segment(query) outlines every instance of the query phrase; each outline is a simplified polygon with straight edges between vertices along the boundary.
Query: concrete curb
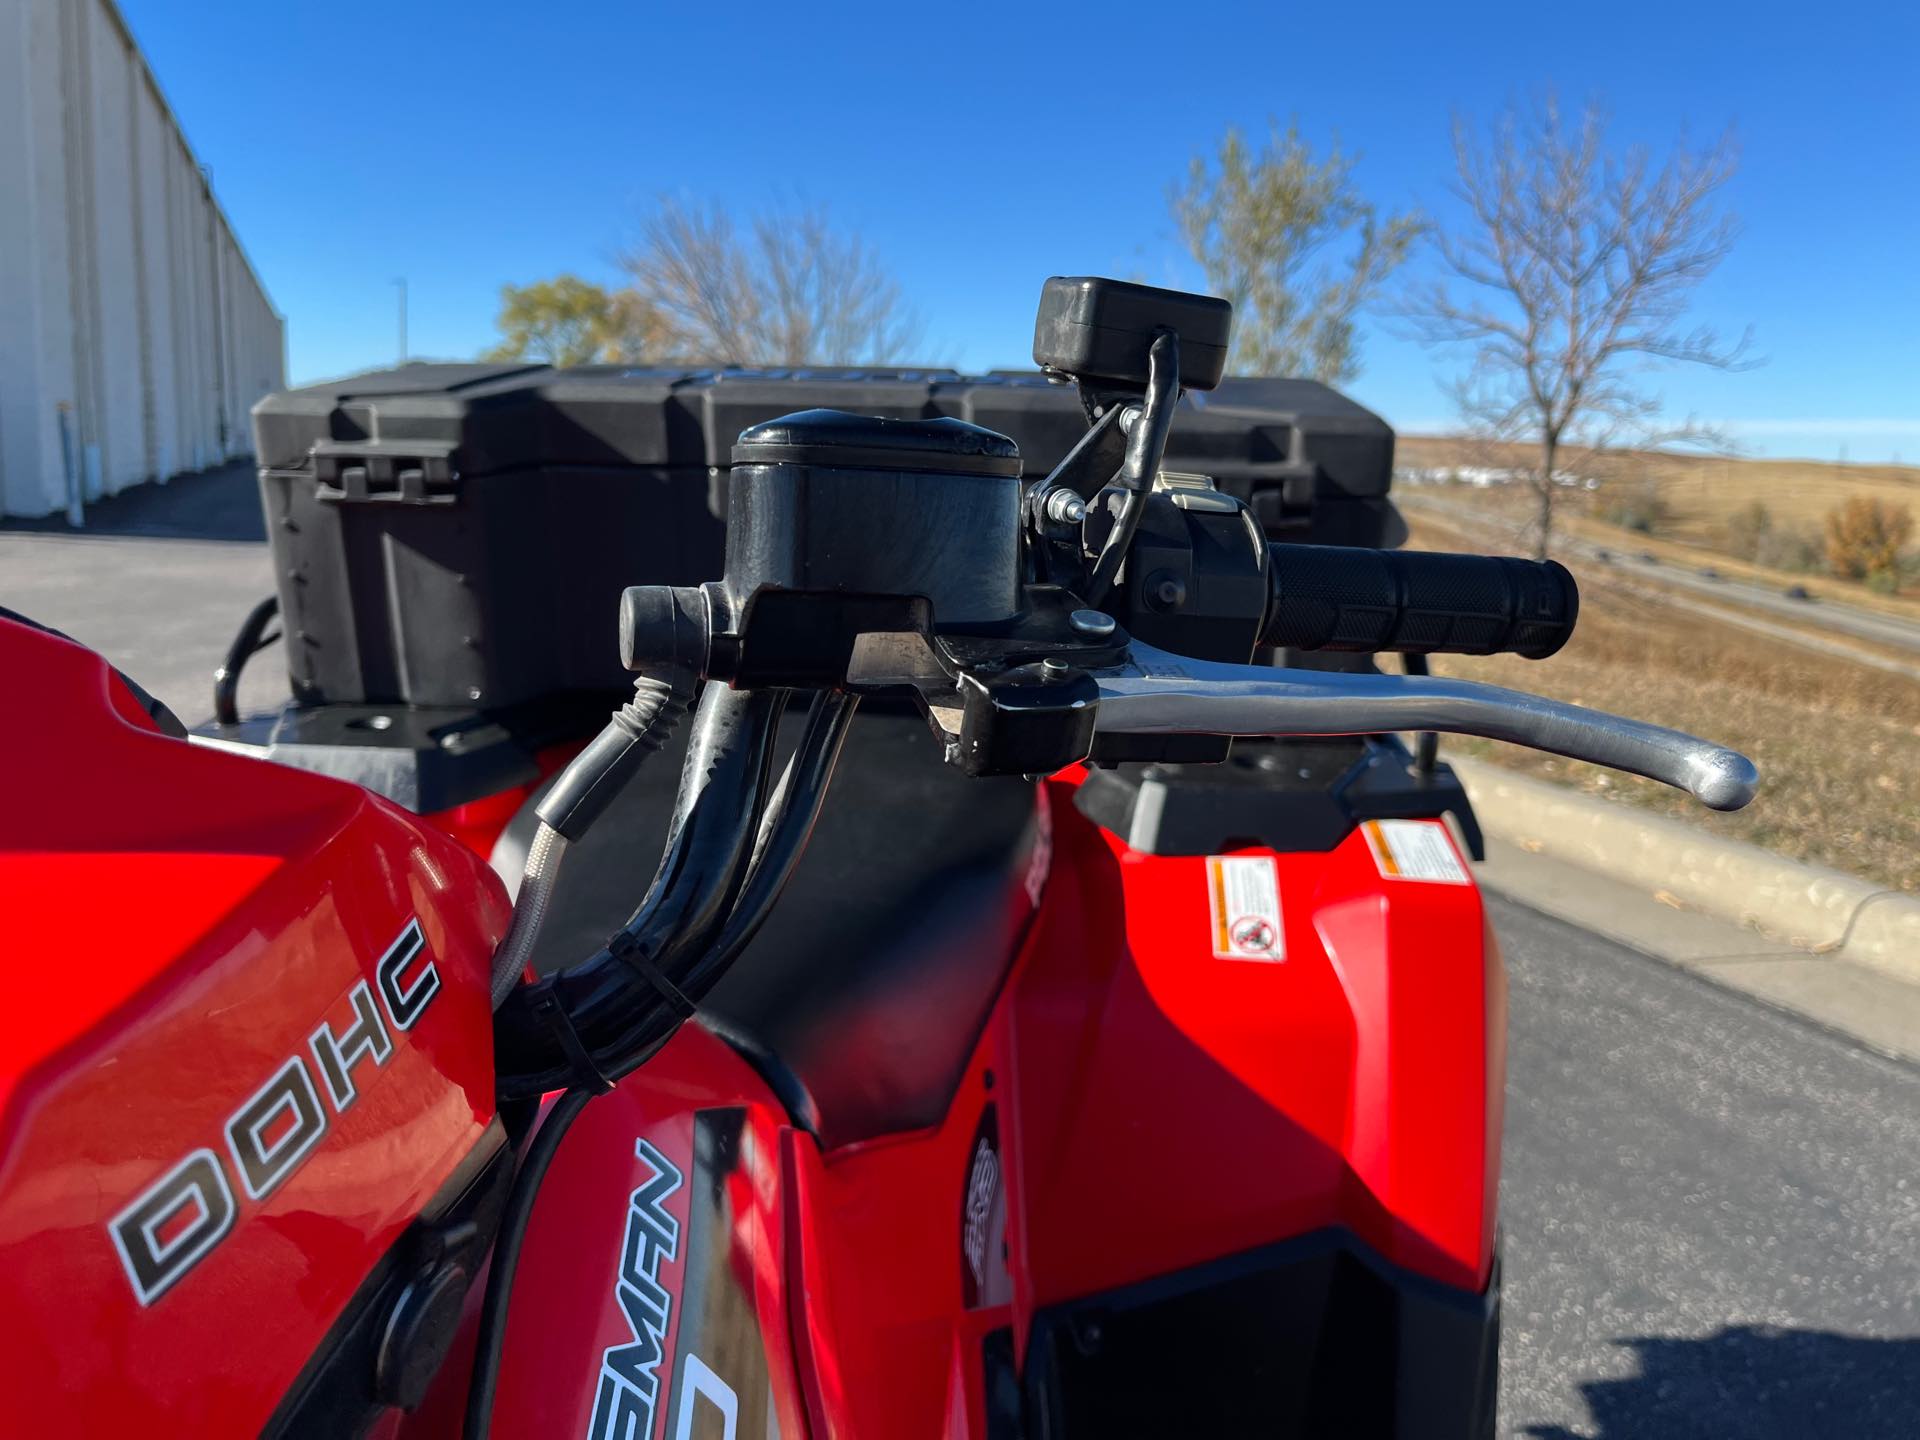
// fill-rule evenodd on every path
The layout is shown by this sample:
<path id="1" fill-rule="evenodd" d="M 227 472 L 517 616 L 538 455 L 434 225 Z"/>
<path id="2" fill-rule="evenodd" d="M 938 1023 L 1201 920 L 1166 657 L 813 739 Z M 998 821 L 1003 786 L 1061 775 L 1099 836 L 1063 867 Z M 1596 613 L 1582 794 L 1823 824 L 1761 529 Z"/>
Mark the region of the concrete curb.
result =
<path id="1" fill-rule="evenodd" d="M 1467 789 L 1481 824 L 1490 834 L 1652 892 L 1663 892 L 1698 910 L 1749 927 L 1803 949 L 1873 967 L 1907 983 L 1920 985 L 1920 900 L 1839 872 L 1787 860 L 1747 844 L 1704 833 L 1685 823 L 1572 791 L 1469 758 L 1447 757 Z"/>

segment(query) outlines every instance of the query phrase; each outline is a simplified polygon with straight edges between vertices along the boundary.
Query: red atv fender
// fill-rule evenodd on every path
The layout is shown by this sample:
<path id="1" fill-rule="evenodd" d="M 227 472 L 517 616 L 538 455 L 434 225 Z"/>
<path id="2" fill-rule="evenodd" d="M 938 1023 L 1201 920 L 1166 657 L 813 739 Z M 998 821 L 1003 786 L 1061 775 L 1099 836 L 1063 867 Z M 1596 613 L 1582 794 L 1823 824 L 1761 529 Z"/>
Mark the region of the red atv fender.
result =
<path id="1" fill-rule="evenodd" d="M 1153 1309 L 1173 1296 L 1234 1321 L 1235 1285 L 1272 1282 L 1282 1300 L 1319 1275 L 1309 1314 L 1272 1316 L 1248 1338 L 1269 1349 L 1297 1335 L 1302 1353 L 1241 1375 L 1239 1385 L 1293 1385 L 1311 1411 L 1316 1348 L 1362 1341 L 1388 1392 L 1430 1383 L 1395 1371 L 1393 1334 L 1366 1334 L 1330 1306 L 1329 1255 L 1389 1288 L 1403 1333 L 1430 1302 L 1465 1316 L 1435 1353 L 1437 1404 L 1490 1404 L 1486 1318 L 1493 1296 L 1505 1029 L 1505 974 L 1470 873 L 1439 821 L 1366 822 L 1327 854 L 1242 850 L 1226 860 L 1140 855 L 1078 813 L 1072 771 L 1039 788 L 1043 841 L 1028 879 L 1040 902 L 941 1125 L 824 1151 L 735 1050 L 695 1023 L 580 1118 L 540 1190 L 515 1288 L 494 1435 L 996 1435 L 1023 1403 L 1098 1433 L 1102 1364 L 1143 1365 L 1164 1339 Z M 1238 947 L 1217 893 L 1222 872 L 1253 876 L 1255 909 L 1275 911 L 1277 936 L 1244 930 Z M 464 1393 L 464 1367 L 448 1367 L 437 1400 L 408 1431 L 445 1434 Z"/>
<path id="2" fill-rule="evenodd" d="M 0 673 L 11 687 L 0 714 L 5 796 L 0 803 L 0 907 L 11 965 L 9 1002 L 0 1012 L 0 1313 L 8 1321 L 0 1361 L 8 1434 L 258 1434 L 329 1352 L 333 1327 L 412 1228 L 503 1153 L 495 1106 L 487 975 L 510 911 L 502 886 L 482 862 L 448 837 L 358 787 L 164 736 L 100 657 L 49 633 L 0 619 Z"/>

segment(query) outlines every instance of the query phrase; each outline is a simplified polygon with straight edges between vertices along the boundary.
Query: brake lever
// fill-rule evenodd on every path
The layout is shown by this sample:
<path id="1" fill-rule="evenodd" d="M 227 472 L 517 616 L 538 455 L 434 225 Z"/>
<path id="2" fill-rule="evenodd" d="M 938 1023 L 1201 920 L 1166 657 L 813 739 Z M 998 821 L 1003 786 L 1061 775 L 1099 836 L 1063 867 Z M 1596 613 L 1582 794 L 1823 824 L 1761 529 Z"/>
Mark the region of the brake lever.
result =
<path id="1" fill-rule="evenodd" d="M 1685 733 L 1504 688 L 1460 680 L 1288 669 L 1205 661 L 1166 652 L 1134 640 L 1127 664 L 1093 673 L 1100 692 L 1095 733 L 1167 734 L 1198 733 L 1243 736 L 1322 736 L 1434 730 L 1503 740 L 1640 775 L 1688 792 L 1711 809 L 1739 810 L 1754 797 L 1758 770 L 1746 756 Z"/>

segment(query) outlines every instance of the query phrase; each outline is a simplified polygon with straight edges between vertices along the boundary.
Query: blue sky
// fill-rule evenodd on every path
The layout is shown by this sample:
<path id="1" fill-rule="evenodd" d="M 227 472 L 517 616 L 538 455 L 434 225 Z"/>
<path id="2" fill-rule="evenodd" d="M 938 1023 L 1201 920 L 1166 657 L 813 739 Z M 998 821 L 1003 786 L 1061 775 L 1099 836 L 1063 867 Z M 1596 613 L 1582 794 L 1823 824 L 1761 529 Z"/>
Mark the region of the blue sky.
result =
<path id="1" fill-rule="evenodd" d="M 120 0 L 269 293 L 288 318 L 290 375 L 296 383 L 389 362 L 394 352 L 394 276 L 410 278 L 412 353 L 469 357 L 491 341 L 498 286 L 567 271 L 613 280 L 612 256 L 657 194 L 716 197 L 743 210 L 799 199 L 822 202 L 881 251 L 925 316 L 930 359 L 970 367 L 1024 364 L 1039 283 L 1048 273 L 1133 273 L 1164 284 L 1198 284 L 1167 214 L 1166 186 L 1231 123 L 1261 131 L 1272 115 L 1361 152 L 1360 183 L 1383 209 L 1416 204 L 1446 222 L 1449 115 L 1489 115 L 1511 97 L 1554 85 L 1567 100 L 1603 93 L 1619 140 L 1656 144 L 1736 126 L 1744 159 L 1729 196 L 1746 227 L 1732 258 L 1701 292 L 1695 317 L 1736 334 L 1751 323 L 1765 366 L 1742 374 L 1672 371 L 1658 379 L 1671 411 L 1721 422 L 1757 453 L 1920 460 L 1920 11 L 1908 3 L 1832 6 L 1680 3 L 1413 5 L 902 4 L 466 3 Z M 1443 361 L 1370 323 L 1355 396 L 1407 431 L 1444 426 Z"/>

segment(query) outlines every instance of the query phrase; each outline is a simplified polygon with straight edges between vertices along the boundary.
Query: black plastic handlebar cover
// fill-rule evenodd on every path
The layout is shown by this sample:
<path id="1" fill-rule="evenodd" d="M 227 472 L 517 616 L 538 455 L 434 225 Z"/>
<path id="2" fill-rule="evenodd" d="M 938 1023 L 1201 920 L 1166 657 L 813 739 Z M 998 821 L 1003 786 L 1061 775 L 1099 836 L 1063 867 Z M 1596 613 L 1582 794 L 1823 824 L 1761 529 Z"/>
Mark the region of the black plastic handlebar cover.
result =
<path id="1" fill-rule="evenodd" d="M 1580 606 L 1575 578 L 1558 562 L 1463 554 L 1270 543 L 1269 605 L 1261 642 L 1274 647 L 1347 652 L 1511 654 L 1540 659 L 1559 651 L 1573 632 Z"/>

